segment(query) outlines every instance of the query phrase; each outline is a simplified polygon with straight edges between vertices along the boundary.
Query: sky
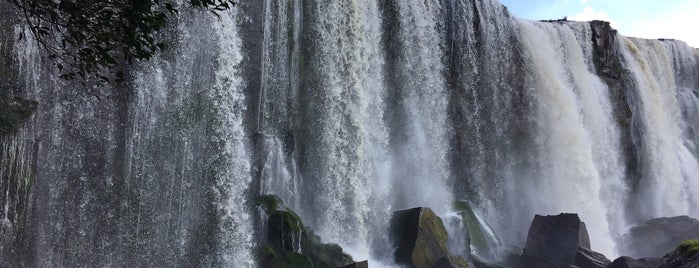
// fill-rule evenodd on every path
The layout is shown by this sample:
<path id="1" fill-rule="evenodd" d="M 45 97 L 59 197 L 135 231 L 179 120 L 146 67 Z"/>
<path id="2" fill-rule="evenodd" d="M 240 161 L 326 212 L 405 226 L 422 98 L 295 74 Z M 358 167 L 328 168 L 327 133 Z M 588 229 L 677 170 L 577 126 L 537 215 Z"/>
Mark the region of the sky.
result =
<path id="1" fill-rule="evenodd" d="M 533 20 L 552 19 L 560 19 L 566 17 L 570 20 L 584 21 L 595 20 L 601 20 L 610 21 L 613 27 L 625 36 L 647 38 L 665 38 L 676 39 L 684 41 L 693 47 L 699 48 L 699 0 L 499 0 L 517 17 Z"/>

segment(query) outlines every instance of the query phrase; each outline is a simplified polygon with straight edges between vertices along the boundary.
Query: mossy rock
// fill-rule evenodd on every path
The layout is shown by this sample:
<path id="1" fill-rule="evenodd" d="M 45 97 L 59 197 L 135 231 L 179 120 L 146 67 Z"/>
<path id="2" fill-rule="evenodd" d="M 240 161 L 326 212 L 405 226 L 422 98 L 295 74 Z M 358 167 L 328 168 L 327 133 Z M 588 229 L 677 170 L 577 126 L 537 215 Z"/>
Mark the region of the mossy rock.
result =
<path id="1" fill-rule="evenodd" d="M 271 246 L 264 246 L 258 253 L 258 258 L 260 267 L 267 268 L 313 268 L 314 266 L 312 262 L 309 257 L 295 252 L 286 252 L 279 255 Z"/>
<path id="2" fill-rule="evenodd" d="M 4 94 L 0 94 L 0 135 L 9 135 L 15 132 L 33 115 L 39 105 L 36 101 L 28 100 L 16 97 L 12 98 Z"/>
<path id="3" fill-rule="evenodd" d="M 395 257 L 396 263 L 418 268 L 429 268 L 438 262 L 441 258 L 449 255 L 447 245 L 448 235 L 442 221 L 430 208 L 420 207 L 416 208 L 394 212 L 390 225 L 390 228 L 394 246 L 396 247 Z"/>
<path id="4" fill-rule="evenodd" d="M 344 252 L 342 248 L 338 245 L 333 243 L 327 244 L 322 243 L 320 237 L 316 235 L 311 231 L 308 234 L 308 241 L 307 246 L 304 250 L 304 253 L 309 255 L 317 268 L 332 268 L 341 267 L 353 263 L 354 261 L 352 257 Z"/>
<path id="5" fill-rule="evenodd" d="M 453 256 L 445 256 L 439 259 L 437 263 L 432 266 L 431 268 L 468 268 L 468 264 L 466 260 L 464 258 L 460 256 L 455 256 L 451 255 Z"/>
<path id="6" fill-rule="evenodd" d="M 699 252 L 699 239 L 694 239 L 690 240 L 686 240 L 681 243 L 679 247 L 680 251 L 692 253 Z"/>
<path id="7" fill-rule="evenodd" d="M 336 244 L 323 244 L 318 236 L 306 228 L 301 219 L 294 211 L 284 206 L 282 201 L 275 195 L 263 195 L 256 199 L 255 204 L 264 211 L 267 216 L 267 228 L 266 232 L 267 240 L 258 253 L 258 259 L 261 267 L 277 268 L 298 267 L 333 268 L 337 268 L 354 262 L 351 256 L 343 252 L 342 248 Z"/>
<path id="8" fill-rule="evenodd" d="M 283 207 L 283 202 L 280 198 L 275 195 L 262 195 L 258 197 L 257 197 L 255 201 L 256 206 L 261 207 L 268 215 L 269 213 L 277 210 L 281 207 Z"/>

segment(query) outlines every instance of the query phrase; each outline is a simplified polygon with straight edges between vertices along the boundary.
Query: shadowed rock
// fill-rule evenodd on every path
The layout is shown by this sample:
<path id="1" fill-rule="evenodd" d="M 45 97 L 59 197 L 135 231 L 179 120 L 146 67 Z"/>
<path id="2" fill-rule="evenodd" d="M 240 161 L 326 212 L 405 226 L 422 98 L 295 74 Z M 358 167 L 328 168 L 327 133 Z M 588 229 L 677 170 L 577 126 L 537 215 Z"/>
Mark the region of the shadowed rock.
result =
<path id="1" fill-rule="evenodd" d="M 630 231 L 622 237 L 622 249 L 624 254 L 634 257 L 654 257 L 659 258 L 675 249 L 682 241 L 699 237 L 699 221 L 687 216 L 679 216 L 675 217 L 659 218 L 649 220 L 630 229 Z"/>
<path id="2" fill-rule="evenodd" d="M 526 246 L 522 257 L 518 266 L 523 268 L 540 267 L 567 267 L 574 265 L 580 268 L 604 268 L 611 262 L 601 254 L 593 251 L 590 248 L 589 236 L 584 223 L 579 218 L 577 214 L 567 214 L 563 214 L 546 216 L 536 215 L 529 230 Z"/>
<path id="3" fill-rule="evenodd" d="M 660 264 L 656 267 L 663 268 L 694 268 L 699 267 L 699 240 L 687 240 L 682 242 L 678 248 L 664 256 L 660 261 Z"/>
<path id="4" fill-rule="evenodd" d="M 607 268 L 655 268 L 659 266 L 660 259 L 654 258 L 648 258 L 636 259 L 626 256 L 622 256 L 613 261 Z"/>

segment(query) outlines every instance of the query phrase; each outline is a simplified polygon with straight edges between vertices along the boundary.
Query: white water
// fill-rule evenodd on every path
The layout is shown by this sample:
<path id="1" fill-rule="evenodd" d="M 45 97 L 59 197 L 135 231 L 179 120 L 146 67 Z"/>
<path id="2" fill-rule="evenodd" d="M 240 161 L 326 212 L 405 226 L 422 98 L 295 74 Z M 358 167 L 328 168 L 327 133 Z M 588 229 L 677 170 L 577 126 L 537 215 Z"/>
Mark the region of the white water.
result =
<path id="1" fill-rule="evenodd" d="M 72 86 L 51 79 L 32 42 L 15 44 L 26 96 L 41 101 L 40 111 L 25 133 L 28 143 L 2 141 L 3 150 L 19 152 L 1 156 L 0 177 L 10 161 L 30 171 L 26 148 L 38 146 L 30 159 L 38 159 L 35 190 L 36 212 L 35 262 L 47 266 L 88 262 L 106 266 L 116 263 L 254 267 L 255 227 L 249 200 L 262 193 L 275 193 L 327 242 L 339 243 L 358 260 L 368 259 L 383 266 L 393 265 L 387 228 L 392 211 L 425 205 L 447 220 L 453 199 L 469 200 L 484 213 L 479 220 L 490 223 L 503 244 L 522 245 L 534 214 L 578 213 L 588 227 L 593 249 L 612 258 L 619 254 L 615 239 L 634 223 L 652 217 L 686 214 L 699 217 L 698 106 L 699 68 L 696 51 L 676 41 L 649 41 L 618 36 L 623 66 L 633 83 L 623 85 L 631 103 L 616 104 L 607 85 L 596 73 L 590 24 L 529 22 L 513 18 L 495 1 L 259 1 L 261 14 L 233 11 L 217 19 L 195 12 L 184 12 L 171 30 L 176 35 L 174 50 L 132 67 L 130 83 L 122 89 L 127 97 L 98 88 L 96 96 L 65 89 Z M 626 145 L 639 151 L 640 178 L 628 177 Z M 7 211 L 18 205 L 3 187 L 2 220 L 9 220 Z M 626 106 L 632 111 L 632 126 L 623 126 L 615 116 Z M 623 127 L 632 128 L 640 140 L 624 141 Z M 241 21 L 260 17 L 263 24 L 242 28 Z M 453 235 L 459 232 L 457 224 L 447 226 Z M 259 44 L 260 62 L 251 54 Z M 463 244 L 451 240 L 454 252 Z M 259 76 L 245 77 L 259 68 Z M 100 247 L 86 247 L 92 241 Z"/>
<path id="2" fill-rule="evenodd" d="M 642 140 L 643 156 L 643 173 L 639 185 L 637 198 L 645 201 L 636 203 L 640 206 L 638 213 L 643 218 L 689 214 L 696 215 L 696 211 L 689 211 L 690 205 L 682 165 L 686 166 L 697 160 L 686 154 L 682 137 L 680 111 L 677 99 L 678 93 L 673 64 L 671 45 L 667 43 L 653 40 L 645 40 L 629 38 L 622 38 L 621 42 L 627 66 L 634 76 L 637 86 L 640 114 L 643 125 Z M 698 174 L 688 174 L 690 180 Z M 691 166 L 683 169 L 690 173 Z M 686 159 L 679 159 L 682 155 Z"/>
<path id="3" fill-rule="evenodd" d="M 609 224 L 607 219 L 609 206 L 619 208 L 622 200 L 608 199 L 601 196 L 603 189 L 603 181 L 613 184 L 618 184 L 624 171 L 619 171 L 618 146 L 614 146 L 611 138 L 618 136 L 611 124 L 611 113 L 602 113 L 610 110 L 606 86 L 594 75 L 590 72 L 583 54 L 583 50 L 574 33 L 567 25 L 556 27 L 551 24 L 538 25 L 523 21 L 520 25 L 523 40 L 531 55 L 531 69 L 535 76 L 533 86 L 537 95 L 540 118 L 539 127 L 544 135 L 539 137 L 537 150 L 542 151 L 539 166 L 539 177 L 529 184 L 529 189 L 525 192 L 531 203 L 530 209 L 538 214 L 556 214 L 562 211 L 575 211 L 588 226 L 593 248 L 608 255 L 616 254 L 615 244 L 611 238 Z"/>

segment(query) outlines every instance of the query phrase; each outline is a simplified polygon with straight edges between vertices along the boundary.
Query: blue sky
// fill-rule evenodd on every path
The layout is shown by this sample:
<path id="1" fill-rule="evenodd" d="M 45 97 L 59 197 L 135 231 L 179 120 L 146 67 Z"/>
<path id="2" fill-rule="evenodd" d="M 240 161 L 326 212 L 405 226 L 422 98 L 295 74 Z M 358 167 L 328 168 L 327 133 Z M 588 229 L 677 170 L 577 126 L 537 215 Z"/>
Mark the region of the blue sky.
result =
<path id="1" fill-rule="evenodd" d="M 511 13 L 518 17 L 532 20 L 547 19 L 559 19 L 567 16 L 569 20 L 590 20 L 597 19 L 609 21 L 622 34 L 626 36 L 649 38 L 669 38 L 678 39 L 686 42 L 691 46 L 699 49 L 699 0 L 694 0 L 499 0 L 508 7 Z"/>

